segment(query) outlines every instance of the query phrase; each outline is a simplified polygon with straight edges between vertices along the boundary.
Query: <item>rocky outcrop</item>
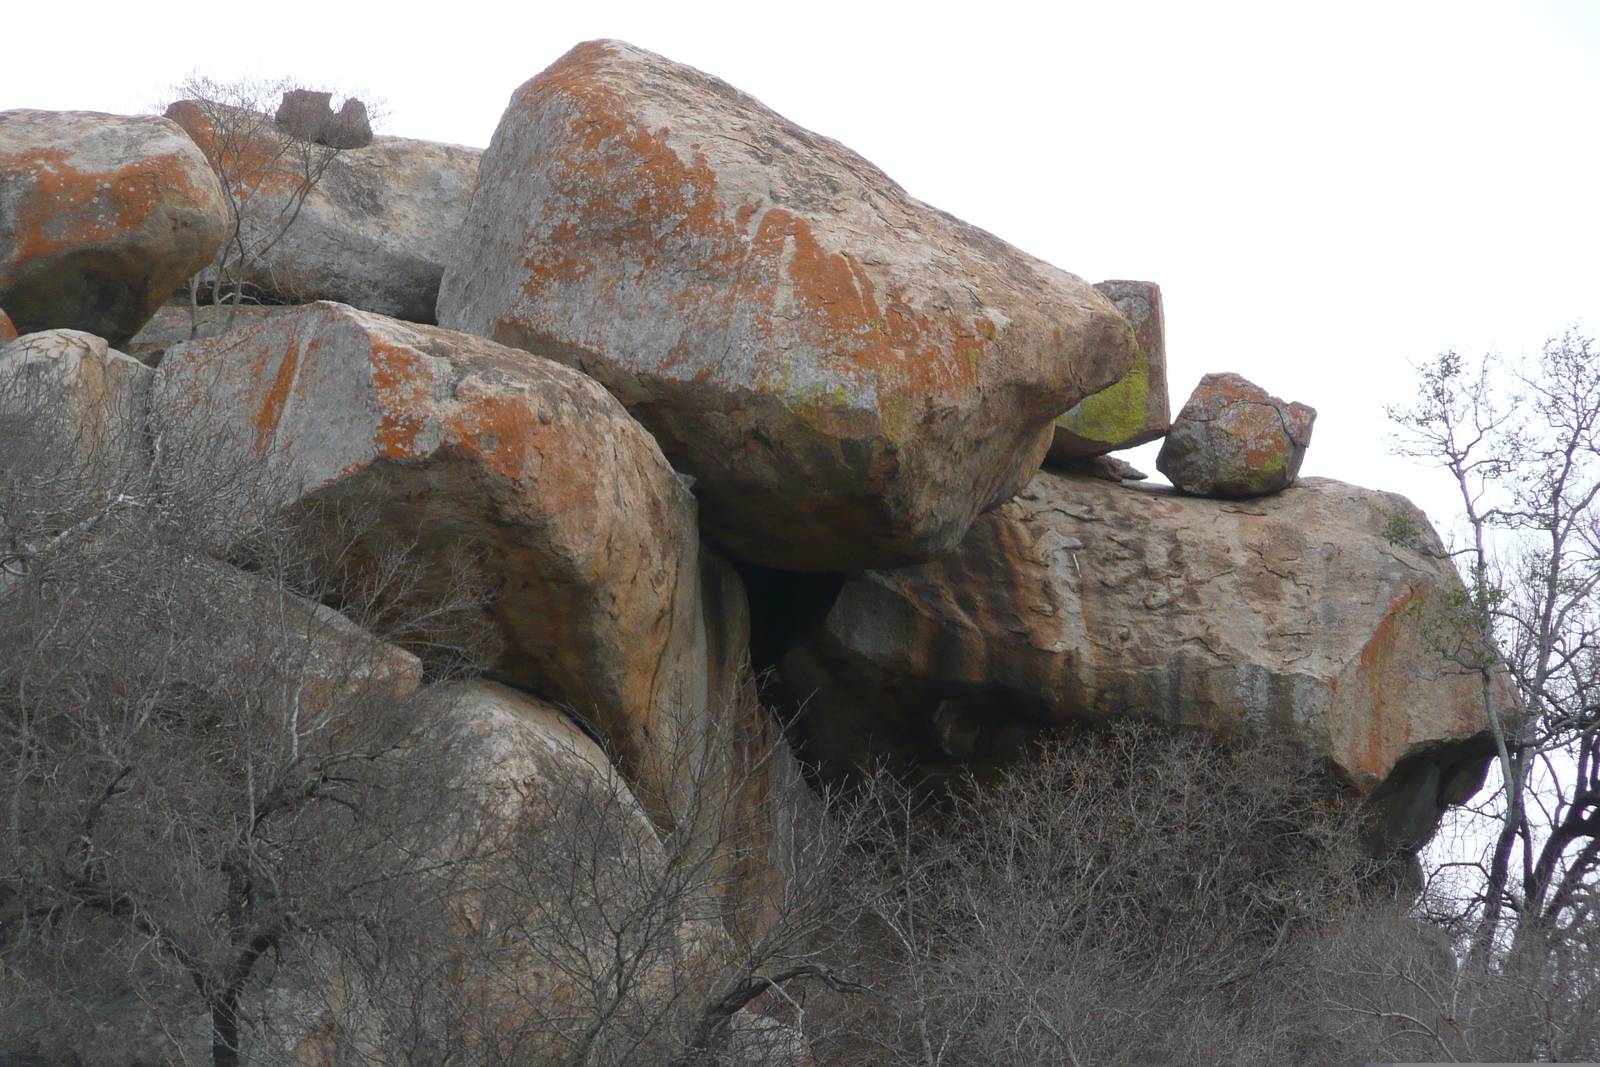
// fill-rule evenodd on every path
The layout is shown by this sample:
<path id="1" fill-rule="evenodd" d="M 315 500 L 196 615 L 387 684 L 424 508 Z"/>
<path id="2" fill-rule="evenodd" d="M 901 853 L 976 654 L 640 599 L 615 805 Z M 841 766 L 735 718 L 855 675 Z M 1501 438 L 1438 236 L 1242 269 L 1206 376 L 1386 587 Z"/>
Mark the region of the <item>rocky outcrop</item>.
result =
<path id="1" fill-rule="evenodd" d="M 981 517 L 958 550 L 926 566 L 868 573 L 845 582 L 822 627 L 788 653 L 782 668 L 800 700 L 813 753 L 839 773 L 886 755 L 926 776 L 991 769 L 1021 757 L 1043 730 L 1130 717 L 1214 730 L 1287 735 L 1323 757 L 1362 795 L 1379 796 L 1392 816 L 1388 839 L 1409 846 L 1427 839 L 1445 801 L 1458 803 L 1476 789 L 1487 761 L 1487 722 L 1476 679 L 1453 668 L 1433 643 L 1444 634 L 1440 606 L 1461 587 L 1453 566 L 1421 513 L 1402 497 L 1315 478 L 1261 501 L 1226 502 L 1043 472 L 1017 499 Z M 1408 544 L 1386 540 L 1396 514 L 1424 533 Z M 1397 776 L 1411 783 L 1405 797 L 1389 797 L 1384 784 Z"/>
<path id="2" fill-rule="evenodd" d="M 138 361 L 109 347 L 104 339 L 78 330 L 58 329 L 25 335 L 0 348 L 0 437 L 9 449 L 23 447 L 25 442 L 38 451 L 37 461 L 60 465 L 58 480 L 62 502 L 75 499 L 83 506 L 98 506 L 117 484 L 142 470 L 147 463 L 144 434 L 154 372 Z"/>
<path id="3" fill-rule="evenodd" d="M 297 89 L 285 92 L 274 116 L 275 123 L 297 139 L 340 149 L 364 148 L 372 143 L 373 135 L 367 109 L 359 99 L 347 98 L 336 115 L 331 108 L 331 93 Z"/>
<path id="4" fill-rule="evenodd" d="M 802 129 L 720 80 L 618 41 L 581 44 L 516 92 L 488 150 L 460 244 L 440 289 L 440 323 L 560 360 L 602 380 L 655 436 L 674 465 L 695 477 L 706 534 L 738 559 L 797 570 L 847 570 L 918 562 L 956 544 L 980 509 L 1019 490 L 1037 466 L 1056 416 L 1126 375 L 1134 350 L 1129 327 L 1112 303 L 1083 281 L 914 199 L 875 167 L 835 142 Z"/>
<path id="5" fill-rule="evenodd" d="M 1278 492 L 1294 483 L 1311 438 L 1316 411 L 1306 405 L 1282 401 L 1235 373 L 1206 374 L 1174 421 L 1157 459 L 1157 467 L 1180 491 L 1196 495 L 1240 499 Z"/>
<path id="6" fill-rule="evenodd" d="M 124 117 L 90 112 L 0 111 L 0 300 L 21 334 L 65 327 L 94 333 L 118 348 L 140 328 L 181 282 L 210 262 L 222 241 L 229 221 L 222 191 L 201 152 L 176 124 L 157 116 Z"/>
<path id="7" fill-rule="evenodd" d="M 332 153 L 292 223 L 275 244 L 245 265 L 242 278 L 253 298 L 269 303 L 292 304 L 324 299 L 340 301 L 376 313 L 422 323 L 433 323 L 440 278 L 472 195 L 481 151 L 463 146 L 380 135 L 367 146 Z M 183 100 L 167 110 L 219 166 L 231 166 L 235 154 L 270 160 L 279 157 L 251 187 L 243 190 L 247 217 L 274 219 L 301 185 L 301 153 L 283 150 L 277 141 L 290 135 L 265 116 L 226 119 L 241 130 L 233 137 L 244 145 L 241 151 L 219 137 L 213 113 L 218 107 Z"/>
<path id="8" fill-rule="evenodd" d="M 284 502 L 369 508 L 374 525 L 353 554 L 357 562 L 386 536 L 413 543 L 423 558 L 441 563 L 466 550 L 492 582 L 491 621 L 505 642 L 494 675 L 567 706 L 601 732 L 630 773 L 640 773 L 652 738 L 672 736 L 666 725 L 685 708 L 704 708 L 716 669 L 708 664 L 693 500 L 649 436 L 598 383 L 558 364 L 467 335 L 394 321 L 336 304 L 317 303 L 221 337 L 174 346 L 158 369 L 155 423 L 175 436 L 218 430 L 263 457 L 287 491 Z"/>
<path id="9" fill-rule="evenodd" d="M 1133 326 L 1138 351 L 1126 374 L 1114 384 L 1083 400 L 1056 420 L 1047 461 L 1058 465 L 1158 440 L 1167 432 L 1170 422 L 1164 331 L 1164 315 L 1159 286 L 1151 282 L 1114 280 L 1098 283 L 1095 288 L 1110 299 Z"/>

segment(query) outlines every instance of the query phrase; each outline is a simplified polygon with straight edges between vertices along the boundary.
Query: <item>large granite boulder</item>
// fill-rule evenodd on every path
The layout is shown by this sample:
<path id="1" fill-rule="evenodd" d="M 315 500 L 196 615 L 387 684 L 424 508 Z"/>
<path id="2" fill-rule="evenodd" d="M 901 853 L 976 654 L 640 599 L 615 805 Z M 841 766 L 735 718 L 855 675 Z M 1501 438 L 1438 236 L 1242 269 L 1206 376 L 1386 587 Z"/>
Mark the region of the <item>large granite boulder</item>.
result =
<path id="1" fill-rule="evenodd" d="M 1157 467 L 1180 491 L 1196 495 L 1241 499 L 1278 492 L 1294 483 L 1311 439 L 1316 410 L 1304 404 L 1282 401 L 1236 373 L 1205 374 L 1171 426 L 1156 461 Z"/>
<path id="2" fill-rule="evenodd" d="M 153 116 L 128 117 L 89 112 L 0 111 L 0 300 L 21 334 L 57 328 L 80 329 L 105 338 L 115 348 L 125 343 L 185 279 L 209 263 L 226 235 L 228 216 L 222 190 L 200 150 L 173 121 Z"/>
<path id="3" fill-rule="evenodd" d="M 1055 466 L 1141 445 L 1165 436 L 1170 424 L 1164 329 L 1164 313 L 1159 286 L 1152 282 L 1117 280 L 1098 283 L 1095 288 L 1108 297 L 1133 326 L 1138 352 L 1126 375 L 1114 384 L 1083 400 L 1056 420 L 1047 460 Z"/>
<path id="4" fill-rule="evenodd" d="M 620 42 L 583 43 L 516 91 L 487 152 L 459 246 L 440 287 L 439 322 L 548 356 L 598 377 L 653 434 L 673 464 L 695 478 L 706 534 L 737 558 L 769 566 L 817 572 L 920 562 L 957 543 L 979 510 L 1020 490 L 1040 461 L 1056 416 L 1124 376 L 1135 353 L 1131 328 L 1111 302 L 1083 281 L 911 197 L 878 169 L 838 143 L 804 130 L 714 77 Z"/>
<path id="5" fill-rule="evenodd" d="M 270 303 L 302 303 L 322 299 L 341 301 L 378 314 L 433 324 L 440 278 L 472 195 L 482 150 L 450 144 L 380 135 L 362 147 L 331 152 L 351 142 L 334 137 L 321 174 L 280 239 L 245 266 L 242 279 L 253 298 Z M 293 134 L 265 115 L 234 116 L 214 105 L 182 100 L 168 109 L 218 167 L 232 167 L 238 154 L 275 161 L 243 191 L 246 219 L 276 220 L 300 184 L 303 153 L 285 149 L 277 142 Z M 219 137 L 216 119 L 221 114 L 241 132 Z"/>
<path id="6" fill-rule="evenodd" d="M 567 707 L 601 733 L 633 780 L 664 789 L 674 770 L 650 759 L 684 721 L 717 709 L 730 663 L 742 660 L 742 593 L 728 567 L 699 550 L 694 501 L 651 438 L 597 382 L 565 367 L 476 337 L 400 322 L 324 301 L 218 337 L 172 347 L 158 369 L 152 421 L 170 439 L 206 440 L 213 433 L 263 457 L 286 505 L 361 509 L 373 523 L 349 556 L 360 567 L 377 541 L 398 537 L 426 560 L 445 561 L 467 551 L 491 583 L 490 620 L 505 642 L 494 676 Z M 216 452 L 202 449 L 200 460 L 215 465 Z"/>
<path id="7" fill-rule="evenodd" d="M 1043 731 L 1069 724 L 1136 718 L 1219 731 L 1285 734 L 1322 757 L 1382 811 L 1387 842 L 1413 848 L 1431 834 L 1444 803 L 1460 803 L 1480 785 L 1490 750 L 1478 679 L 1457 669 L 1438 649 L 1448 635 L 1440 609 L 1462 585 L 1425 516 L 1402 497 L 1317 478 L 1249 503 L 1186 497 L 1164 488 L 1135 488 L 1043 472 L 1013 501 L 979 518 L 959 549 L 928 565 L 864 574 L 845 582 L 825 621 L 782 660 L 785 677 L 799 699 L 813 754 L 836 774 L 888 757 L 921 777 L 986 771 L 1022 757 Z M 1386 538 L 1402 527 L 1423 531 L 1408 543 Z"/>

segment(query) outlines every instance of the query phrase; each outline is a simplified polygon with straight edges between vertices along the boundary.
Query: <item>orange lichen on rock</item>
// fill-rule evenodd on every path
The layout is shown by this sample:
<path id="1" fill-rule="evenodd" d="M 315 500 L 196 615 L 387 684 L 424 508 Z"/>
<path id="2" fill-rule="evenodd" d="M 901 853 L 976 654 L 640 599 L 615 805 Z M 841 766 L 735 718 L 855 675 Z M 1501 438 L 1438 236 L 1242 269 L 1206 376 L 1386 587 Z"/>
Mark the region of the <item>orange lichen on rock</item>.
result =
<path id="1" fill-rule="evenodd" d="M 568 368 L 480 338 L 364 313 L 340 304 L 321 302 L 294 309 L 221 337 L 175 345 L 159 365 L 154 406 L 155 426 L 228 439 L 268 463 L 288 508 L 357 507 L 374 522 L 350 556 L 358 567 L 386 539 L 399 539 L 430 564 L 423 586 L 448 580 L 451 560 L 466 552 L 483 572 L 491 590 L 488 619 L 504 643 L 493 675 L 569 708 L 608 741 L 625 769 L 664 789 L 651 765 L 653 739 L 671 739 L 675 723 L 704 715 L 723 675 L 743 665 L 708 668 L 698 585 L 703 579 L 694 503 L 648 433 L 597 382 Z"/>
<path id="2" fill-rule="evenodd" d="M 988 773 L 1025 756 L 1032 740 L 1051 727 L 1128 718 L 1288 739 L 1316 755 L 1366 798 L 1397 790 L 1396 768 L 1435 761 L 1441 775 L 1405 776 L 1404 789 L 1430 788 L 1460 772 L 1465 783 L 1490 749 L 1479 678 L 1440 654 L 1439 639 L 1448 624 L 1436 607 L 1460 579 L 1424 518 L 1402 497 L 1309 478 L 1277 495 L 1238 503 L 1045 472 L 1013 500 L 981 516 L 958 549 L 922 566 L 864 573 L 846 580 L 824 623 L 789 651 L 781 666 L 815 755 L 832 774 L 884 761 L 932 778 Z M 1411 848 L 1431 830 L 1433 795 L 1392 809 L 1410 821 L 1389 836 Z M 1384 532 L 1396 513 L 1408 515 L 1422 532 L 1413 544 L 1393 545 Z"/>
<path id="3" fill-rule="evenodd" d="M 223 238 L 228 219 L 220 188 L 197 148 L 174 122 L 152 117 L 131 118 L 85 112 L 8 111 L 0 114 L 0 201 L 7 216 L 0 228 L 10 239 L 0 250 L 0 297 L 21 333 L 57 328 L 80 329 L 103 336 L 115 347 L 129 339 L 183 280 L 209 262 Z"/>
<path id="4" fill-rule="evenodd" d="M 516 92 L 485 159 L 457 259 L 441 284 L 440 322 L 563 361 L 600 379 L 651 430 L 674 465 L 695 477 L 704 528 L 730 551 L 754 562 L 796 569 L 844 570 L 913 562 L 954 544 L 979 510 L 1016 492 L 1037 467 L 1041 436 L 1060 412 L 1123 375 L 1134 353 L 1125 321 L 1109 301 L 1085 283 L 908 196 L 876 168 L 841 145 L 796 126 L 717 79 L 617 41 L 582 44 Z"/>

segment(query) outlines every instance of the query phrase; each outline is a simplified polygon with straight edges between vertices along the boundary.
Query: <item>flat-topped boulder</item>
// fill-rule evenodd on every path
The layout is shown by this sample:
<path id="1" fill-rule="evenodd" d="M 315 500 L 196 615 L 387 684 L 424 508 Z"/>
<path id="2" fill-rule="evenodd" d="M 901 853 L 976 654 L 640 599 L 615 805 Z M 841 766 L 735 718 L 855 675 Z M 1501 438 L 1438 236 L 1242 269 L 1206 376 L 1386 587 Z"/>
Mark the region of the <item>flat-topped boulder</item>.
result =
<path id="1" fill-rule="evenodd" d="M 209 263 L 226 235 L 228 216 L 222 189 L 199 149 L 178 125 L 165 118 L 70 111 L 11 110 L 0 113 L 0 301 L 21 335 L 64 327 L 103 336 L 114 349 L 126 342 L 184 280 Z"/>
<path id="2" fill-rule="evenodd" d="M 1125 376 L 1136 351 L 1131 327 L 1109 299 L 1078 278 L 915 199 L 858 154 L 785 119 L 725 82 L 620 41 L 583 43 L 517 90 L 486 154 L 458 249 L 440 287 L 439 322 L 575 366 L 603 382 L 655 436 L 673 465 L 694 477 L 706 535 L 739 559 L 794 570 L 850 570 L 915 563 L 956 545 L 980 510 L 1019 491 L 1038 466 L 1057 415 Z"/>
<path id="3" fill-rule="evenodd" d="M 888 756 L 922 777 L 984 772 L 1023 757 L 1044 730 L 1132 717 L 1216 731 L 1283 735 L 1324 757 L 1353 787 L 1386 811 L 1388 840 L 1412 848 L 1431 834 L 1443 804 L 1462 801 L 1480 785 L 1491 747 L 1477 677 L 1460 671 L 1438 651 L 1445 603 L 1462 588 L 1455 569 L 1423 515 L 1401 496 L 1313 478 L 1274 496 L 1241 503 L 1185 496 L 1164 488 L 1136 488 L 1045 471 L 1016 499 L 981 517 L 957 550 L 928 565 L 864 574 L 846 582 L 821 628 L 788 653 L 782 668 L 799 701 L 813 753 L 840 774 Z M 1411 542 L 1390 541 L 1397 514 L 1420 533 Z"/>

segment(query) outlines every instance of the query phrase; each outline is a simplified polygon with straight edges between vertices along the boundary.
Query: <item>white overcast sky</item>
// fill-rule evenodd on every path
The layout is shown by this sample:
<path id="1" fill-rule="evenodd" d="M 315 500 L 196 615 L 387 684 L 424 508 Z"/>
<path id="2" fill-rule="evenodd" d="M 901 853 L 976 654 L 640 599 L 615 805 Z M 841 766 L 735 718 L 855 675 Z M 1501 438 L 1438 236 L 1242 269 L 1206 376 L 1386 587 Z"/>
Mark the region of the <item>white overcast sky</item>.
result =
<path id="1" fill-rule="evenodd" d="M 450 2 L 160 6 L 81 0 L 73 4 L 4 4 L 0 106 L 140 112 L 185 74 L 295 76 L 311 87 L 357 86 L 387 103 L 386 133 L 486 146 L 510 92 L 580 40 L 616 36 L 725 78 L 802 125 L 844 141 L 919 196 L 1085 278 L 1157 280 L 1165 296 L 1174 408 L 1205 371 L 1233 370 L 1320 413 L 1304 472 L 1409 493 L 1439 519 L 1453 508 L 1440 480 L 1385 454 L 1382 406 L 1411 392 L 1406 362 L 1451 347 L 1529 353 L 1572 320 L 1600 329 L 1600 0 L 1167 2 L 966 0 L 959 4 L 824 0 L 779 4 L 566 0 L 562 4 Z M 1152 473 L 1153 451 L 1135 458 Z"/>

